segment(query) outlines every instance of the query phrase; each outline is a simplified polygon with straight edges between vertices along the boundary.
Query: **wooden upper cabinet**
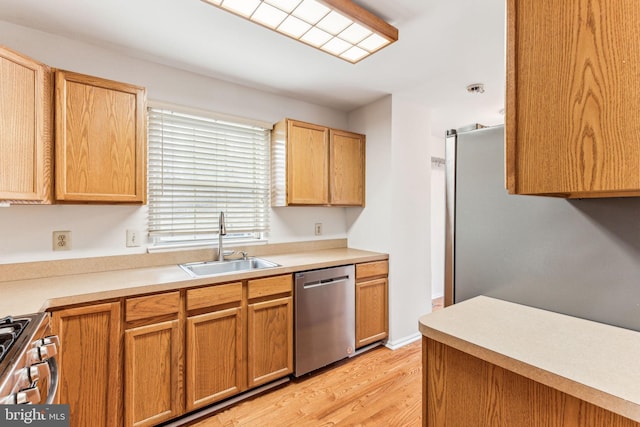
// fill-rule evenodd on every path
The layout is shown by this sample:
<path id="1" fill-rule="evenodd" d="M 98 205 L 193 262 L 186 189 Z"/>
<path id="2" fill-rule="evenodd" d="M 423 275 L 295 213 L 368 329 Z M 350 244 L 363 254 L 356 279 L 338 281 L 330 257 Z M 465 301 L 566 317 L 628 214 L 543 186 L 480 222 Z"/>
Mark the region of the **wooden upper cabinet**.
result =
<path id="1" fill-rule="evenodd" d="M 0 199 L 14 203 L 52 203 L 53 163 L 53 125 L 52 92 L 53 88 L 52 73 L 49 67 L 0 45 Z"/>
<path id="2" fill-rule="evenodd" d="M 537 1 L 507 0 L 507 88 L 506 129 L 506 182 L 509 193 L 547 195 L 567 197 L 603 197 L 640 196 L 640 123 L 637 118 L 640 107 L 640 87 L 639 83 L 640 43 L 640 4 L 635 0 L 549 0 Z"/>
<path id="3" fill-rule="evenodd" d="M 146 203 L 146 90 L 140 87 L 56 69 L 55 93 L 56 135 L 55 139 L 56 169 L 56 199 L 65 202 L 103 202 Z"/>
<path id="4" fill-rule="evenodd" d="M 272 206 L 302 205 L 345 206 L 364 206 L 364 186 L 365 136 L 309 123 L 289 119 L 285 119 L 275 125 L 272 134 Z"/>
<path id="5" fill-rule="evenodd" d="M 332 130 L 330 132 L 330 201 L 333 205 L 356 206 L 364 206 L 365 198 L 365 136 L 363 135 L 339 130 Z"/>
<path id="6" fill-rule="evenodd" d="M 324 205 L 329 203 L 329 160 L 327 155 L 329 146 L 329 129 L 325 127 L 292 120 L 287 120 L 285 124 L 286 128 L 286 186 L 287 204 L 296 205 Z"/>

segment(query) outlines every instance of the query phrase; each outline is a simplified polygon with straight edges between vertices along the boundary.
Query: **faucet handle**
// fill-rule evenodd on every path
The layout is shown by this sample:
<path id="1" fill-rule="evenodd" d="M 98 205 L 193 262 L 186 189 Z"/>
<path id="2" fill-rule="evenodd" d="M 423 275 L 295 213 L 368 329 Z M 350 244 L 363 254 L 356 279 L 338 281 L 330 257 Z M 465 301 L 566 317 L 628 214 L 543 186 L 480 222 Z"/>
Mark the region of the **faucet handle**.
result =
<path id="1" fill-rule="evenodd" d="M 249 259 L 248 258 L 247 255 L 249 254 L 245 251 L 240 251 L 241 256 L 242 254 L 242 259 L 245 260 Z"/>

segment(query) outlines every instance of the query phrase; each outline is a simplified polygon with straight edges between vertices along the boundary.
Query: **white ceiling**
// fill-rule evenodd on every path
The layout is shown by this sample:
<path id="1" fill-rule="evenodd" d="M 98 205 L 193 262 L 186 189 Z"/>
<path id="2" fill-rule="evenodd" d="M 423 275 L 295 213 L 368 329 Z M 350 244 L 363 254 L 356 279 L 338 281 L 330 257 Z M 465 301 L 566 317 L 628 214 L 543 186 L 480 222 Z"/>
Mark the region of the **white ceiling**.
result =
<path id="1" fill-rule="evenodd" d="M 399 29 L 399 38 L 397 42 L 355 65 L 338 59 L 197 0 L 1 0 L 0 5 L 0 20 L 88 42 L 172 66 L 345 111 L 350 111 L 388 94 L 408 96 L 433 110 L 434 132 L 441 135 L 445 128 L 461 126 L 473 122 L 499 123 L 502 119 L 498 112 L 504 106 L 504 0 L 360 0 L 355 2 L 377 14 Z M 466 93 L 465 86 L 476 82 L 485 82 L 486 92 L 481 95 Z"/>

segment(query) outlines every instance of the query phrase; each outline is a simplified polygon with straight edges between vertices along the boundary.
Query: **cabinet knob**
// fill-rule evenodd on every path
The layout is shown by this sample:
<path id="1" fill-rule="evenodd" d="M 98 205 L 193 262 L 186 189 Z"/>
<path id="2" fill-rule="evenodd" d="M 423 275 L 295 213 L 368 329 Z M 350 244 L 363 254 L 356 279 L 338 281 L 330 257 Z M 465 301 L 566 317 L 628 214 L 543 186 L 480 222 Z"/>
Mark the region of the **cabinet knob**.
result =
<path id="1" fill-rule="evenodd" d="M 39 346 L 38 348 L 39 360 L 41 361 L 45 361 L 53 357 L 57 354 L 57 348 L 55 344 L 53 343 L 50 343 Z"/>
<path id="2" fill-rule="evenodd" d="M 16 404 L 24 404 L 28 403 L 32 404 L 36 404 L 40 403 L 41 398 L 39 389 L 36 387 L 32 387 L 20 391 L 20 392 L 16 393 Z"/>
<path id="3" fill-rule="evenodd" d="M 5 397 L 4 399 L 0 399 L 0 404 L 40 404 L 40 392 L 37 387 L 31 387 Z"/>
<path id="4" fill-rule="evenodd" d="M 28 373 L 29 379 L 32 383 L 39 380 L 41 378 L 49 378 L 51 375 L 49 364 L 47 361 L 35 364 L 25 369 L 28 369 Z"/>

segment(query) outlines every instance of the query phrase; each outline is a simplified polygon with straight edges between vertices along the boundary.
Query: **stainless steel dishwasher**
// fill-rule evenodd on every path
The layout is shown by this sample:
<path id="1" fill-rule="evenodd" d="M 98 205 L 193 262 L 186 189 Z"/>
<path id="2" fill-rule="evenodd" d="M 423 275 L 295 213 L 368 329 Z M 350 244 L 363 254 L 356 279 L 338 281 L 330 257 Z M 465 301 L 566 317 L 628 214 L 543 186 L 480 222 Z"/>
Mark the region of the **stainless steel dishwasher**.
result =
<path id="1" fill-rule="evenodd" d="M 295 273 L 295 366 L 294 375 L 297 377 L 352 355 L 355 347 L 355 269 L 352 265 Z"/>

